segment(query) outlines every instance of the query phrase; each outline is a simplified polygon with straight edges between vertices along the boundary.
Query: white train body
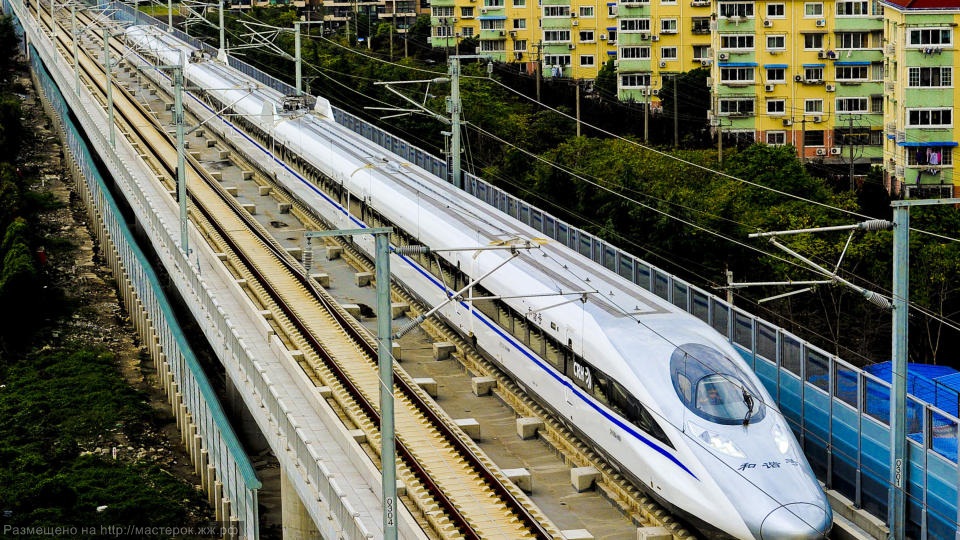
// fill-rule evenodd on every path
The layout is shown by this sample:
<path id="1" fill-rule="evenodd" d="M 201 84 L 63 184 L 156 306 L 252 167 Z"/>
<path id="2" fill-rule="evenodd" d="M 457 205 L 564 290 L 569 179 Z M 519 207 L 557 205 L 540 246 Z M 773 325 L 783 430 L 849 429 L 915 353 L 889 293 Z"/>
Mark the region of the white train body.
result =
<path id="1" fill-rule="evenodd" d="M 440 312 L 447 321 L 469 337 L 531 394 L 582 435 L 641 487 L 708 533 L 741 539 L 824 538 L 832 525 L 832 511 L 794 436 L 758 379 L 724 337 L 691 315 L 556 242 L 548 242 L 537 249 L 520 249 L 512 261 L 509 250 L 453 251 L 438 254 L 474 280 L 503 264 L 479 283 L 557 343 L 564 345 L 565 361 L 544 359 L 465 300 L 452 302 Z M 407 235 L 434 249 L 474 246 L 535 239 L 539 233 L 341 126 L 316 114 L 277 115 L 282 95 L 215 61 L 186 63 L 185 79 L 231 109 L 343 187 Z M 444 302 L 452 290 L 410 258 L 393 254 L 390 268 L 396 280 L 431 306 Z M 150 27 L 131 27 L 127 32 L 127 43 L 169 65 L 179 63 L 177 49 L 189 58 L 194 49 L 162 32 Z M 296 183 L 286 187 L 326 217 L 333 227 L 354 228 L 363 224 L 298 174 Z M 372 253 L 373 242 L 369 237 L 356 237 L 357 244 Z M 711 389 L 721 394 L 716 398 L 706 396 Z"/>

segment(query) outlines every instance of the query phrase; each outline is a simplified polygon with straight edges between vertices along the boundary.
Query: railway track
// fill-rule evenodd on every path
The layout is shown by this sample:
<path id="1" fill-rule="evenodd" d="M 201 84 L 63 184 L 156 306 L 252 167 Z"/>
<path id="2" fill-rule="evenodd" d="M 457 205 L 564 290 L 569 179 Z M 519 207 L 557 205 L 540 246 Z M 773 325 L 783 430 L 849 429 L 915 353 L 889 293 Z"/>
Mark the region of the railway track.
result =
<path id="1" fill-rule="evenodd" d="M 192 220 L 246 288 L 249 294 L 316 384 L 330 389 L 330 397 L 350 425 L 365 432 L 368 453 L 378 463 L 379 435 L 379 380 L 376 367 L 376 346 L 372 336 L 323 291 L 304 275 L 300 266 L 193 157 L 188 157 L 186 174 Z M 406 489 L 403 498 L 414 515 L 421 515 L 435 537 L 492 538 L 557 538 L 561 534 L 499 470 L 409 378 L 399 372 L 394 388 L 399 478 Z M 175 147 L 155 114 L 136 101 L 128 91 L 114 84 L 113 98 L 120 135 L 138 148 L 171 192 L 177 158 Z M 84 84 L 105 102 L 106 82 L 101 59 L 83 46 L 80 64 Z M 54 32 L 65 57 L 70 58 L 69 30 Z M 48 30 L 54 28 L 44 6 L 37 6 Z M 122 56 L 120 42 L 110 44 Z"/>

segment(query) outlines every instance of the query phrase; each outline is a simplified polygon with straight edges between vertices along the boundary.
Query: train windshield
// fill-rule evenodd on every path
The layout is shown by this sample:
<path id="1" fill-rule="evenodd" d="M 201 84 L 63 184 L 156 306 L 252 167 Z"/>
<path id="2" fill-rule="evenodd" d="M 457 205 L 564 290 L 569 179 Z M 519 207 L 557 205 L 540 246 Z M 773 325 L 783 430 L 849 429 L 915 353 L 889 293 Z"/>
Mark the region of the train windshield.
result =
<path id="1" fill-rule="evenodd" d="M 717 350 L 701 344 L 687 344 L 677 348 L 671 359 L 671 375 L 675 390 L 686 407 L 697 415 L 712 422 L 724 424 L 745 424 L 762 419 L 764 412 L 764 408 L 758 393 L 753 385 L 734 362 Z"/>

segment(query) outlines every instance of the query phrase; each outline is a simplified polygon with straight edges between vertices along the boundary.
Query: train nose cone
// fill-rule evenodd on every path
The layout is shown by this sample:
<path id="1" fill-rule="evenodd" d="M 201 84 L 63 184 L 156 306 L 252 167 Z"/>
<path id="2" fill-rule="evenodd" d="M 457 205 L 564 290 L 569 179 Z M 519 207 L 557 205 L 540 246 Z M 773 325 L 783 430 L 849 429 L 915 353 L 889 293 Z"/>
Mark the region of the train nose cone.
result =
<path id="1" fill-rule="evenodd" d="M 809 539 L 809 540 L 825 538 L 832 524 L 832 512 L 814 504 L 804 503 L 792 503 L 778 508 L 766 516 L 762 524 L 760 533 L 762 540 L 782 540 L 786 539 L 797 540 Z"/>

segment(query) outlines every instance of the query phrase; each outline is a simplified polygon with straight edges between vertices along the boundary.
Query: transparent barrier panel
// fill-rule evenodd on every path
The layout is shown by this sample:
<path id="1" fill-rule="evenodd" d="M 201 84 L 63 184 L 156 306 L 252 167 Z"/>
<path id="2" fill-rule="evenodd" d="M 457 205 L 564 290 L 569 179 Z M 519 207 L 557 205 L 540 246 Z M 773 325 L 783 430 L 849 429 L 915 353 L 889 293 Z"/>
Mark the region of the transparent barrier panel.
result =
<path id="1" fill-rule="evenodd" d="M 705 323 L 709 323 L 709 312 L 710 298 L 704 292 L 693 290 L 692 314 Z"/>
<path id="2" fill-rule="evenodd" d="M 673 280 L 672 282 L 673 288 L 672 303 L 676 306 L 687 311 L 688 291 L 688 286 L 684 283 L 678 280 Z"/>
<path id="3" fill-rule="evenodd" d="M 729 336 L 729 308 L 726 304 L 721 303 L 714 299 L 713 302 L 713 319 L 711 326 L 720 333 L 725 336 Z"/>
<path id="4" fill-rule="evenodd" d="M 858 373 L 852 369 L 839 363 L 834 363 L 834 394 L 836 398 L 854 407 L 857 407 L 858 383 Z"/>
<path id="5" fill-rule="evenodd" d="M 777 348 L 777 328 L 757 320 L 757 354 L 762 357 L 775 363 L 777 358 L 776 352 Z"/>
<path id="6" fill-rule="evenodd" d="M 819 388 L 826 391 L 829 385 L 829 370 L 830 358 L 827 356 L 813 349 L 807 348 L 805 371 L 805 376 L 807 381 Z"/>
<path id="7" fill-rule="evenodd" d="M 789 335 L 783 335 L 781 341 L 781 366 L 794 375 L 800 376 L 801 372 L 801 355 L 802 347 L 801 342 Z"/>
<path id="8" fill-rule="evenodd" d="M 738 310 L 734 310 L 735 323 L 734 328 L 734 342 L 750 350 L 753 346 L 752 342 L 753 330 L 753 319 L 748 315 L 743 313 Z"/>

